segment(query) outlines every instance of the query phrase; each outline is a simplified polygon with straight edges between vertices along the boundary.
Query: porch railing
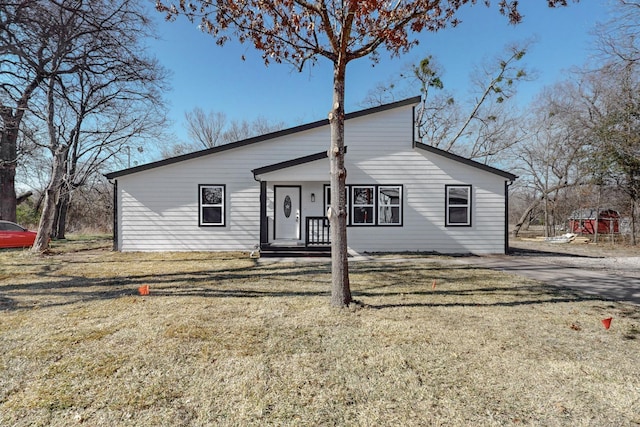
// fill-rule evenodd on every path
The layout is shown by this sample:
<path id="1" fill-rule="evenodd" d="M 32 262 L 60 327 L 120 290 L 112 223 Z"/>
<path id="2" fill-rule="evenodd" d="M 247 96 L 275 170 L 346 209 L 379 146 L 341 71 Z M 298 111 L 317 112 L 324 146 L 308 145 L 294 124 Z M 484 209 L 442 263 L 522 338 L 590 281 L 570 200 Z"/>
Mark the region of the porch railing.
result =
<path id="1" fill-rule="evenodd" d="M 325 217 L 306 217 L 306 246 L 325 246 L 331 244 L 330 236 L 329 219 Z"/>

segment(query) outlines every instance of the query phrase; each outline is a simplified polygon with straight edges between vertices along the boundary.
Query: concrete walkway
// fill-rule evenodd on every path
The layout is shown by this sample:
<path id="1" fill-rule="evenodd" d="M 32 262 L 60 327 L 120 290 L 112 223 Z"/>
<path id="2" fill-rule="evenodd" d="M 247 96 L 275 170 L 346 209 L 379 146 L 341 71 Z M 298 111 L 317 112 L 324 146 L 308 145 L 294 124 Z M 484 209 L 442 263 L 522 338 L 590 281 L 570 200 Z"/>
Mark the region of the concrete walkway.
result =
<path id="1" fill-rule="evenodd" d="M 496 256 L 466 257 L 453 259 L 452 262 L 467 265 L 472 265 L 506 272 L 541 281 L 550 285 L 577 290 L 586 294 L 599 296 L 607 299 L 640 305 L 640 257 L 627 257 L 605 258 L 567 256 L 557 255 L 500 255 Z"/>

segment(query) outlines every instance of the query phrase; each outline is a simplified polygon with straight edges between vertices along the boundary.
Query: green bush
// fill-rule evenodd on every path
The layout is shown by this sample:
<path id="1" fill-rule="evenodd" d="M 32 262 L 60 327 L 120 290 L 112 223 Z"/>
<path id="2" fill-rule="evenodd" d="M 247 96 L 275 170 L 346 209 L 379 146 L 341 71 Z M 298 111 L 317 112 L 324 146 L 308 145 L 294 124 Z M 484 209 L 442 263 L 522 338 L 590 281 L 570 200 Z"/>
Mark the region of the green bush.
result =
<path id="1" fill-rule="evenodd" d="M 23 226 L 23 227 L 34 228 L 38 226 L 40 215 L 38 211 L 37 211 L 30 200 L 27 201 L 17 206 L 16 211 L 17 223 Z"/>

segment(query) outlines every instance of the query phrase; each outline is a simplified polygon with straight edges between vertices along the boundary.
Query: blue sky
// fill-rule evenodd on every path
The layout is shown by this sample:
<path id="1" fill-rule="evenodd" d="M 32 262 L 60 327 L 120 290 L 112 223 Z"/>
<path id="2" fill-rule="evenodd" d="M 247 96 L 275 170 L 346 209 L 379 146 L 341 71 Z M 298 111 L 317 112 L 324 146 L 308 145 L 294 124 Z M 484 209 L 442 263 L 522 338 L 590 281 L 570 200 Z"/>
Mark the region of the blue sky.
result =
<path id="1" fill-rule="evenodd" d="M 196 107 L 225 113 L 229 119 L 250 120 L 260 117 L 291 126 L 326 118 L 331 105 L 332 73 L 330 61 L 320 57 L 315 66 L 299 72 L 287 64 L 275 64 L 265 67 L 260 54 L 248 45 L 230 43 L 222 47 L 216 45 L 212 37 L 197 30 L 196 26 L 182 17 L 173 22 L 165 22 L 156 11 L 160 40 L 151 42 L 150 47 L 163 65 L 172 71 L 171 84 L 173 88 L 167 95 L 174 132 L 178 140 L 187 140 L 184 124 L 184 113 Z M 520 5 L 525 21 L 515 27 L 497 12 L 496 0 L 490 9 L 480 4 L 462 10 L 458 17 L 463 21 L 459 26 L 436 33 L 425 32 L 420 35 L 420 45 L 401 57 L 391 59 L 386 52 L 381 52 L 381 62 L 374 67 L 367 57 L 351 63 L 347 71 L 346 98 L 346 112 L 362 109 L 361 103 L 371 88 L 399 73 L 407 64 L 416 63 L 427 54 L 433 55 L 444 70 L 443 78 L 446 88 L 463 97 L 468 93 L 470 72 L 475 65 L 502 52 L 506 44 L 536 38 L 536 42 L 526 57 L 526 64 L 537 71 L 538 80 L 521 85 L 519 97 L 521 103 L 528 103 L 543 87 L 566 78 L 568 69 L 584 64 L 592 53 L 590 32 L 596 23 L 606 21 L 607 0 L 583 0 L 566 8 L 548 9 L 546 0 L 528 0 Z"/>

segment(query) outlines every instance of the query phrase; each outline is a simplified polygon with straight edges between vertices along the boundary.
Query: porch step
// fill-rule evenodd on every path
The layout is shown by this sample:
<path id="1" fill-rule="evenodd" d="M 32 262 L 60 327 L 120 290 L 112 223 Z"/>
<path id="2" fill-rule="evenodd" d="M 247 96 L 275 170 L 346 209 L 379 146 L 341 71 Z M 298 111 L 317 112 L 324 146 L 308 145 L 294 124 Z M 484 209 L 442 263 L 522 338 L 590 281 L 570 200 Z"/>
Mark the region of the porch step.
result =
<path id="1" fill-rule="evenodd" d="M 269 246 L 261 248 L 260 257 L 331 257 L 331 247 L 327 246 L 293 246 L 289 247 L 273 246 Z"/>

